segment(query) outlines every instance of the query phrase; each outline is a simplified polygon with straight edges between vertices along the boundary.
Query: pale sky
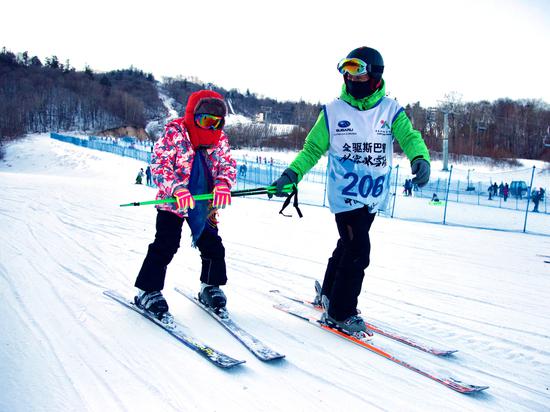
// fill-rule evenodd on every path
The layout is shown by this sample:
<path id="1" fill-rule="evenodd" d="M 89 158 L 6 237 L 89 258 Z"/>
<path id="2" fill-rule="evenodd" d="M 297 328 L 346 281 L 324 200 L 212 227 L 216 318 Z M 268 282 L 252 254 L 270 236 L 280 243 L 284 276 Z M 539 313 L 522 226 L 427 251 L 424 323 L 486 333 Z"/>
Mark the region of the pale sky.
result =
<path id="1" fill-rule="evenodd" d="M 433 0 L 383 0 L 373 1 L 275 0 L 271 1 L 217 0 L 190 1 L 180 0 L 149 1 L 7 0 L 1 7 L 0 44 L 13 52 L 27 52 L 42 59 L 55 54 L 63 64 L 67 58 L 80 71 L 87 64 L 96 72 L 134 67 L 153 74 L 159 80 L 166 76 L 192 76 L 228 89 L 247 90 L 280 100 L 302 100 L 324 103 L 339 95 L 343 79 L 336 69 L 337 62 L 356 47 L 367 46 L 377 48 L 384 57 L 387 91 L 402 104 L 420 101 L 423 106 L 435 105 L 449 92 L 458 92 L 464 101 L 494 100 L 501 97 L 542 99 L 550 104 L 550 0 Z"/>

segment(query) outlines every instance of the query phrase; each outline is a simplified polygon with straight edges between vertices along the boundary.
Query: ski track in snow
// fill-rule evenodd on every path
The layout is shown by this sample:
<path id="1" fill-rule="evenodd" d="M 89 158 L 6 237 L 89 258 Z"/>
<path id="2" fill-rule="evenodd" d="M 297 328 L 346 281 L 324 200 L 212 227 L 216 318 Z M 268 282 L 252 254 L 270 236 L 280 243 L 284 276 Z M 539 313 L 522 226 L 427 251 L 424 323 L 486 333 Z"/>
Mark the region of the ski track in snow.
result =
<path id="1" fill-rule="evenodd" d="M 326 263 L 337 241 L 333 217 L 327 209 L 303 206 L 304 219 L 278 216 L 279 202 L 238 198 L 220 214 L 220 230 L 226 249 L 229 282 L 225 289 L 235 322 L 286 356 L 285 360 L 267 364 L 259 361 L 201 310 L 172 290 L 175 285 L 197 290 L 200 258 L 197 250 L 190 248 L 188 228 L 184 229 L 180 250 L 169 267 L 165 292 L 173 314 L 185 331 L 213 347 L 248 363 L 228 371 L 220 370 L 136 314 L 104 298 L 102 289 L 115 289 L 132 296 L 134 279 L 154 234 L 154 208 L 118 208 L 118 203 L 155 198 L 154 189 L 132 184 L 140 162 L 64 144 L 40 135 L 9 145 L 5 160 L 0 163 L 0 227 L 0 310 L 5 314 L 0 322 L 1 411 L 133 411 L 150 410 L 183 411 L 247 410 L 266 411 L 400 410 L 427 411 L 546 411 L 550 402 L 548 383 L 550 375 L 550 276 L 539 252 L 550 249 L 550 241 L 544 237 L 433 225 L 378 217 L 373 225 L 371 262 L 359 301 L 361 312 L 375 323 L 431 345 L 460 350 L 453 356 L 440 359 L 375 334 L 374 343 L 412 364 L 439 375 L 455 377 L 469 383 L 491 386 L 487 391 L 473 396 L 461 395 L 374 354 L 274 309 L 272 305 L 282 300 L 268 291 L 275 289 L 303 298 L 313 298 L 313 280 L 322 280 Z"/>

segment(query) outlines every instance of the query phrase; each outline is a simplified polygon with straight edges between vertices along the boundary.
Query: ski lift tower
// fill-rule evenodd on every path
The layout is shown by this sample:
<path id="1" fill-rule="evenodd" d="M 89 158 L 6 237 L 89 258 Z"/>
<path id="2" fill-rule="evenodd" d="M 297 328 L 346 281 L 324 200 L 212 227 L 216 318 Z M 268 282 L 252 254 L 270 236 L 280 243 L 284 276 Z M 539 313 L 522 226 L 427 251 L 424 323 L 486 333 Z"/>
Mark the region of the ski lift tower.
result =
<path id="1" fill-rule="evenodd" d="M 268 113 L 269 115 L 272 111 L 272 107 L 270 106 L 261 106 L 260 108 L 264 114 L 264 123 L 267 124 L 268 124 Z"/>
<path id="2" fill-rule="evenodd" d="M 427 117 L 429 123 L 436 123 L 436 116 L 438 111 L 442 112 L 444 116 L 443 135 L 442 143 L 443 171 L 448 171 L 448 135 L 449 131 L 448 122 L 448 116 L 450 112 L 444 105 L 443 107 L 439 108 L 432 107 L 428 109 Z"/>
<path id="3" fill-rule="evenodd" d="M 435 124 L 436 122 L 437 108 L 433 107 L 429 107 L 427 111 L 427 122 L 431 124 Z"/>
<path id="4" fill-rule="evenodd" d="M 442 146 L 443 156 L 443 166 L 442 170 L 444 171 L 448 171 L 448 156 L 449 148 L 448 143 L 449 129 L 448 116 L 450 112 L 447 108 L 443 109 L 444 120 L 443 129 L 443 142 Z"/>
<path id="5" fill-rule="evenodd" d="M 449 114 L 455 114 L 455 111 L 460 101 L 460 96 L 457 92 L 452 92 L 445 95 L 445 99 L 438 101 L 439 105 L 439 109 L 443 114 L 444 118 L 443 129 L 443 140 L 442 144 L 443 158 L 443 171 L 448 171 L 449 138 Z"/>

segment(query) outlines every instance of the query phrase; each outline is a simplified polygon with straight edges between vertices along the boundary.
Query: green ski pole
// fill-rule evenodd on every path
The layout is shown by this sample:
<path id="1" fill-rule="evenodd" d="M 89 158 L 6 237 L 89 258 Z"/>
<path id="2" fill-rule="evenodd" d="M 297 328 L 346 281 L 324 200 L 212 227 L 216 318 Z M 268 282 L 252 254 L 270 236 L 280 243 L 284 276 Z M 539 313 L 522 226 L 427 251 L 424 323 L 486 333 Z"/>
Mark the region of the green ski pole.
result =
<path id="1" fill-rule="evenodd" d="M 241 197 L 253 195 L 267 194 L 270 193 L 274 194 L 276 191 L 276 186 L 269 186 L 267 187 L 262 187 L 250 189 L 232 191 L 231 194 L 232 197 Z M 119 205 L 121 207 L 136 206 L 155 205 L 160 204 L 175 203 L 176 199 L 172 197 L 171 198 L 137 202 L 133 202 Z M 209 200 L 213 198 L 213 193 L 208 193 L 206 194 L 193 195 L 193 198 L 198 201 L 199 200 Z M 295 185 L 293 184 L 288 184 L 283 187 L 283 192 L 288 193 L 292 192 Z"/>

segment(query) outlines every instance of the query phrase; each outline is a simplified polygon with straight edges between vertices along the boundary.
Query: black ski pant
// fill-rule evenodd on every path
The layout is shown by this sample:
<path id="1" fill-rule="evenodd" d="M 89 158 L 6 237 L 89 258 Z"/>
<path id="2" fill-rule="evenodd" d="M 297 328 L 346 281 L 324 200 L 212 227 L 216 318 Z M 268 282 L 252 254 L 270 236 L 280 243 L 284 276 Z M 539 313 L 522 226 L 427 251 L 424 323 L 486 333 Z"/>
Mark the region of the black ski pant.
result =
<path id="1" fill-rule="evenodd" d="M 136 287 L 145 291 L 158 291 L 163 289 L 168 265 L 172 260 L 180 245 L 183 222 L 186 218 L 181 218 L 175 214 L 170 212 L 159 210 L 156 221 L 156 233 L 154 242 L 149 245 L 148 252 L 135 282 Z M 195 244 L 200 252 L 202 263 L 200 279 L 203 283 L 219 286 L 227 283 L 225 259 L 225 251 L 221 238 L 218 234 L 218 228 L 207 223 L 201 235 Z"/>
<path id="2" fill-rule="evenodd" d="M 322 294 L 327 296 L 329 300 L 329 315 L 340 322 L 357 313 L 358 297 L 361 291 L 364 273 L 370 262 L 370 244 L 369 231 L 376 214 L 369 212 L 367 206 L 347 212 L 336 213 L 335 218 L 340 238 L 327 266 L 322 288 Z"/>

